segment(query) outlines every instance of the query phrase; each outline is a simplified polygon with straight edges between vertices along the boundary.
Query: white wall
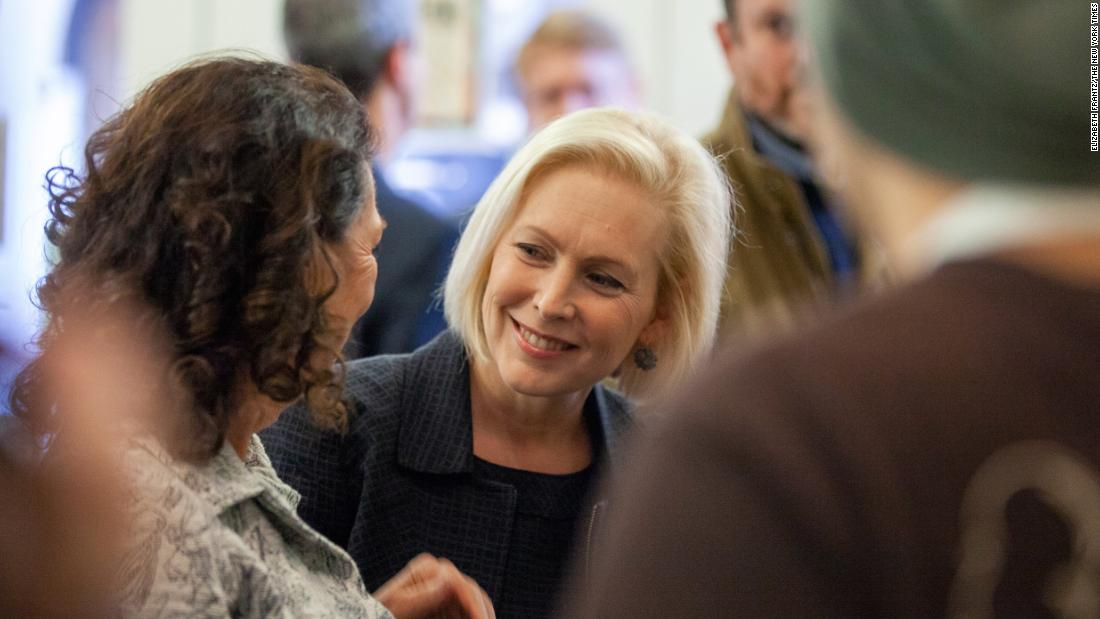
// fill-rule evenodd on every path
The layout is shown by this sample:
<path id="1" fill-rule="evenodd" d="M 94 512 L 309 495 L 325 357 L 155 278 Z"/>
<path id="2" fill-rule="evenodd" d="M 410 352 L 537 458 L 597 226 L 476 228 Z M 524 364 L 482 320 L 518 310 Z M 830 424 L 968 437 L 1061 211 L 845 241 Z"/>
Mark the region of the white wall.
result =
<path id="1" fill-rule="evenodd" d="M 253 51 L 272 58 L 284 58 L 285 50 L 281 40 L 281 14 L 282 0 L 121 0 L 121 77 L 126 98 L 130 98 L 152 79 L 198 55 L 229 48 Z"/>
<path id="2" fill-rule="evenodd" d="M 645 83 L 647 106 L 670 117 L 678 126 L 697 136 L 716 124 L 730 82 L 713 31 L 713 24 L 722 14 L 719 0 L 591 0 L 568 3 L 587 6 L 619 28 Z M 122 0 L 122 79 L 128 97 L 155 76 L 200 53 L 226 48 L 247 48 L 281 59 L 285 54 L 280 32 L 282 0 L 179 0 L 168 2 L 145 0 Z"/>
<path id="3" fill-rule="evenodd" d="M 7 126 L 5 163 L 0 230 L 0 335 L 15 344 L 26 342 L 38 327 L 38 314 L 29 301 L 28 293 L 45 270 L 42 224 L 46 221 L 47 196 L 42 188 L 45 170 L 63 161 L 72 164 L 75 160 L 71 136 L 75 134 L 79 120 L 79 93 L 74 79 L 63 67 L 64 38 L 74 0 L 13 1 L 0 2 L 0 113 Z"/>
<path id="4" fill-rule="evenodd" d="M 723 16 L 719 0 L 588 0 L 587 5 L 619 28 L 645 84 L 646 103 L 650 108 L 667 116 L 679 127 L 694 135 L 701 135 L 717 124 L 731 81 L 721 57 L 721 51 L 713 31 L 713 24 Z"/>
<path id="5" fill-rule="evenodd" d="M 67 31 L 76 0 L 1 0 L 0 5 L 0 117 L 6 126 L 3 179 L 0 185 L 0 338 L 17 347 L 31 339 L 41 322 L 28 294 L 46 269 L 43 225 L 48 218 L 47 195 L 43 188 L 45 171 L 60 163 L 79 168 L 84 98 L 91 92 L 95 116 L 106 119 L 152 78 L 200 53 L 227 47 L 249 48 L 280 59 L 284 54 L 279 32 L 281 0 L 119 0 L 118 11 L 120 85 L 84 85 L 63 62 Z"/>
<path id="6" fill-rule="evenodd" d="M 29 336 L 37 326 L 38 317 L 26 296 L 44 270 L 42 226 L 47 216 L 42 180 L 46 169 L 62 161 L 75 164 L 80 146 L 73 143 L 79 133 L 80 105 L 85 94 L 62 65 L 63 46 L 74 0 L 1 0 L 0 5 L 0 115 L 8 126 L 0 230 L 0 327 L 19 340 Z M 711 27 L 722 11 L 718 0 L 571 0 L 566 4 L 587 5 L 619 27 L 645 83 L 647 104 L 693 135 L 699 135 L 715 124 L 729 83 Z M 96 116 L 106 119 L 153 78 L 199 54 L 227 48 L 246 49 L 279 59 L 285 56 L 280 29 L 282 0 L 118 0 L 118 84 L 93 97 Z"/>

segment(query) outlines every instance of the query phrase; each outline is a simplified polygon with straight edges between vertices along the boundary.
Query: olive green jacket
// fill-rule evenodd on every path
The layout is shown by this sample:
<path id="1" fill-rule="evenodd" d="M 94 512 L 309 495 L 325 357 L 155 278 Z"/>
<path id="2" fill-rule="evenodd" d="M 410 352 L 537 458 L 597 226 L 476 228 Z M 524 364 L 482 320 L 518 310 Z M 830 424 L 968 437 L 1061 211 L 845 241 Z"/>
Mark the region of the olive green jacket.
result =
<path id="1" fill-rule="evenodd" d="M 704 145 L 718 158 L 730 181 L 735 199 L 733 218 L 736 234 L 731 244 L 721 311 L 720 339 L 751 338 L 786 332 L 826 308 L 838 294 L 837 284 L 824 242 L 796 181 L 755 152 L 735 91 L 732 91 L 718 128 L 703 138 Z M 862 287 L 869 278 L 865 263 L 858 278 Z M 866 263 L 866 243 L 860 242 L 861 262 Z"/>

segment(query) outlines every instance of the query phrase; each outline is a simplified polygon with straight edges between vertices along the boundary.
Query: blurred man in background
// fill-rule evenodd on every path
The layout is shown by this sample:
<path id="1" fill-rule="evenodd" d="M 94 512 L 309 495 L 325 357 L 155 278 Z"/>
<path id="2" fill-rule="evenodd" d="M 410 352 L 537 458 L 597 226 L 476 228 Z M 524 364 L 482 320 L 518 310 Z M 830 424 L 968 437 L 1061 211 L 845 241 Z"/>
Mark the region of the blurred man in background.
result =
<path id="1" fill-rule="evenodd" d="M 669 407 L 666 424 L 647 437 L 611 505 L 616 507 L 581 610 L 568 617 L 737 615 L 749 617 L 1099 617 L 1100 611 L 1100 380 L 1100 160 L 1089 150 L 1087 6 L 1075 0 L 907 0 L 805 0 L 800 17 L 812 46 L 815 149 L 832 158 L 847 180 L 843 193 L 855 219 L 878 237 L 907 284 L 747 356 L 726 355 Z"/>
<path id="2" fill-rule="evenodd" d="M 718 128 L 703 139 L 711 151 L 721 158 L 740 206 L 734 220 L 741 240 L 731 245 L 727 291 L 723 306 L 723 337 L 765 335 L 790 329 L 866 278 L 862 271 L 870 269 L 865 253 L 838 213 L 834 197 L 824 189 L 805 149 L 807 126 L 797 75 L 799 47 L 793 36 L 793 0 L 723 0 L 727 16 L 714 27 L 735 84 Z"/>
<path id="3" fill-rule="evenodd" d="M 636 109 L 640 102 L 640 85 L 617 34 L 607 23 L 586 11 L 573 10 L 550 13 L 522 46 L 516 61 L 516 75 L 521 97 L 527 112 L 530 132 L 534 132 L 551 121 L 570 112 L 590 107 L 613 106 Z"/>
<path id="4" fill-rule="evenodd" d="M 291 59 L 328 70 L 344 82 L 365 107 L 370 121 L 380 137 L 374 172 L 378 210 L 388 225 L 383 243 L 374 251 L 379 263 L 376 301 L 357 325 L 347 346 L 349 358 L 410 351 L 431 339 L 446 326 L 435 292 L 444 279 L 457 236 L 457 228 L 410 200 L 394 193 L 378 165 L 388 162 L 401 138 L 413 124 L 420 61 L 416 46 L 417 1 L 413 0 L 287 0 L 284 9 L 284 35 Z"/>

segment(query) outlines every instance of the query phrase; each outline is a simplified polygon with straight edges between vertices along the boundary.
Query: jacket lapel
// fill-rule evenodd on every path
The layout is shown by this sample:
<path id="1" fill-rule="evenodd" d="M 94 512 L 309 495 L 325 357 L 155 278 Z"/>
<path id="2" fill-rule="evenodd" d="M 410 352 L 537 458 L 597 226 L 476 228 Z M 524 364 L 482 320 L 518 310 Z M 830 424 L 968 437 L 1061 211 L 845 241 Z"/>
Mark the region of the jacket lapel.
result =
<path id="1" fill-rule="evenodd" d="M 594 423 L 590 422 L 589 427 L 592 434 L 591 439 L 596 453 L 597 461 L 604 460 L 613 466 L 617 463 L 618 448 L 621 437 L 625 434 L 633 422 L 625 400 L 620 396 L 614 395 L 601 385 L 597 384 L 589 396 L 585 406 L 587 416 L 590 409 L 594 412 Z"/>
<path id="2" fill-rule="evenodd" d="M 402 417 L 398 440 L 398 461 L 401 466 L 423 473 L 444 474 L 467 473 L 472 470 L 472 426 L 470 406 L 469 369 L 464 346 L 451 331 L 445 331 L 414 354 L 413 361 L 408 370 L 412 375 L 404 377 L 404 385 L 419 385 L 421 388 L 405 388 L 402 407 L 405 412 Z"/>

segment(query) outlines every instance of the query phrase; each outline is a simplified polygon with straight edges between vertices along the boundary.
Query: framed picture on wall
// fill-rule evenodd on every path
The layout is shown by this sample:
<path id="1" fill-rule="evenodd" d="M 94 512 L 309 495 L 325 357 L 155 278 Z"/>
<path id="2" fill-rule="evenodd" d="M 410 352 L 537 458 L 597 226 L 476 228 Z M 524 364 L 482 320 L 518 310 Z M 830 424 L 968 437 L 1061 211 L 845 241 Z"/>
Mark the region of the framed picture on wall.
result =
<path id="1" fill-rule="evenodd" d="M 473 123 L 476 112 L 476 83 L 475 72 L 478 55 L 477 32 L 480 2 L 476 0 L 422 0 L 419 40 L 422 74 L 417 113 L 419 123 L 423 126 L 468 126 Z"/>

